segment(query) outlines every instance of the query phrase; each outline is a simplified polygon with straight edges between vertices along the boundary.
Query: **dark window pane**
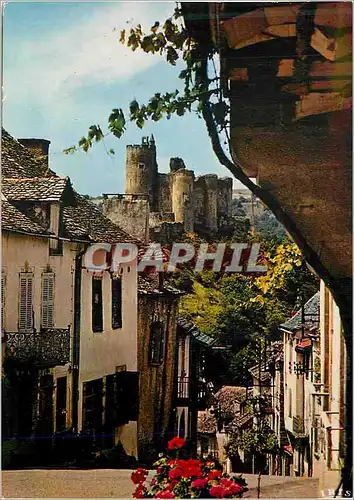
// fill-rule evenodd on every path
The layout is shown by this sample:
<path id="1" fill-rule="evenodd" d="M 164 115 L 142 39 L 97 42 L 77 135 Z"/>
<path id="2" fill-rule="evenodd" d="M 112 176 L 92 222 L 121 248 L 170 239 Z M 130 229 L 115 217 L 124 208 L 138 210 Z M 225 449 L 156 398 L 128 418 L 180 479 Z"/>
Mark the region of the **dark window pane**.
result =
<path id="1" fill-rule="evenodd" d="M 93 277 L 92 282 L 92 330 L 95 332 L 99 332 L 103 331 L 103 320 L 102 289 L 102 280 L 99 278 Z"/>
<path id="2" fill-rule="evenodd" d="M 159 322 L 154 322 L 151 327 L 150 338 L 150 353 L 149 358 L 150 364 L 161 364 L 163 360 L 164 356 L 164 337 L 163 324 Z"/>
<path id="3" fill-rule="evenodd" d="M 83 431 L 95 434 L 101 434 L 102 428 L 103 395 L 103 379 L 97 379 L 83 384 Z"/>
<path id="4" fill-rule="evenodd" d="M 67 392 L 67 377 L 61 377 L 57 379 L 56 400 L 56 432 L 61 432 L 65 430 L 66 426 L 66 414 Z"/>
<path id="5" fill-rule="evenodd" d="M 114 329 L 118 328 L 122 328 L 122 282 L 121 278 L 113 278 L 112 281 L 112 328 Z"/>

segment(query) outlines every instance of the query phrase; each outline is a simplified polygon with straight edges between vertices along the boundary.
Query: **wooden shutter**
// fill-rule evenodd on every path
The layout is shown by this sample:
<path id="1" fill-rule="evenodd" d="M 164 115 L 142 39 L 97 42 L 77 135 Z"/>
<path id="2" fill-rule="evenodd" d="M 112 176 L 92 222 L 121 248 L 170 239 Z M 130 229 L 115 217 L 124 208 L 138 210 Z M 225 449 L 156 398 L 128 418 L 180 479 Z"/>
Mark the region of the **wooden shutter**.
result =
<path id="1" fill-rule="evenodd" d="M 42 273 L 42 289 L 41 312 L 41 328 L 52 328 L 54 325 L 54 274 L 52 273 Z"/>
<path id="2" fill-rule="evenodd" d="M 103 332 L 103 314 L 102 291 L 102 278 L 93 277 L 92 280 L 92 328 L 93 332 Z"/>
<path id="3" fill-rule="evenodd" d="M 1 280 L 1 328 L 3 333 L 5 326 L 4 316 L 5 318 L 5 292 L 6 280 L 4 275 L 2 273 Z"/>
<path id="4" fill-rule="evenodd" d="M 20 273 L 20 281 L 19 314 L 19 331 L 25 332 L 32 331 L 33 327 L 33 273 Z"/>
<path id="5" fill-rule="evenodd" d="M 113 278 L 112 281 L 112 328 L 114 329 L 118 328 L 122 328 L 122 282 L 121 278 Z"/>

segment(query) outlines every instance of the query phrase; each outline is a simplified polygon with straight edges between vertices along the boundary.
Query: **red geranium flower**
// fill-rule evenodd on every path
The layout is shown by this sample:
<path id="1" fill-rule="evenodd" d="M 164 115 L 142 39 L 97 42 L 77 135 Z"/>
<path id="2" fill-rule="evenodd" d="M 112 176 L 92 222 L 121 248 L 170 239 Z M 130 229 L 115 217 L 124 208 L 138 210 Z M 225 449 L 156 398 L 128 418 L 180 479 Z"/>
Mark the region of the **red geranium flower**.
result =
<path id="1" fill-rule="evenodd" d="M 155 498 L 168 499 L 175 498 L 175 496 L 173 492 L 168 490 L 161 490 L 163 491 L 159 491 L 155 496 Z"/>
<path id="2" fill-rule="evenodd" d="M 183 476 L 183 470 L 177 467 L 178 468 L 171 469 L 168 474 L 168 478 L 172 480 L 179 479 Z"/>
<path id="3" fill-rule="evenodd" d="M 198 479 L 194 480 L 191 484 L 192 487 L 198 489 L 203 489 L 205 487 L 207 483 L 207 479 L 203 478 L 204 479 Z"/>
<path id="4" fill-rule="evenodd" d="M 211 471 L 210 471 L 207 476 L 208 481 L 211 481 L 220 478 L 222 474 L 220 473 L 222 472 L 216 469 L 215 469 Z"/>
<path id="5" fill-rule="evenodd" d="M 148 474 L 148 471 L 144 469 L 140 468 L 139 468 L 131 474 L 131 479 L 134 484 L 139 484 L 144 482 Z"/>
<path id="6" fill-rule="evenodd" d="M 210 489 L 210 494 L 212 497 L 219 498 L 223 498 L 227 495 L 227 491 L 220 485 L 215 485 L 217 486 L 212 486 Z"/>
<path id="7" fill-rule="evenodd" d="M 168 444 L 168 448 L 169 450 L 173 450 L 182 448 L 185 444 L 185 440 L 184 439 L 179 437 L 174 437 L 176 438 L 171 439 Z"/>
<path id="8" fill-rule="evenodd" d="M 145 498 L 146 491 L 145 487 L 141 484 L 139 484 L 133 494 L 133 498 Z"/>

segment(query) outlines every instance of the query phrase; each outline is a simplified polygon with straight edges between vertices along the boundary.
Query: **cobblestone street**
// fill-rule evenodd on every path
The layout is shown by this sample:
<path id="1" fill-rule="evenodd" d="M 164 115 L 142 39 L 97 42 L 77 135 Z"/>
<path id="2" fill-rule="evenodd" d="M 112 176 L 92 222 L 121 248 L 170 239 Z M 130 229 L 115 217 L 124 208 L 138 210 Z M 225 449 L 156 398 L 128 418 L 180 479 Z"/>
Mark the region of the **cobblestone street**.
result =
<path id="1" fill-rule="evenodd" d="M 3 471 L 2 476 L 2 497 L 7 498 L 131 498 L 133 489 L 130 479 L 131 470 L 101 469 L 93 470 L 33 470 Z M 318 479 L 274 476 L 263 476 L 261 484 L 261 498 L 319 498 Z M 243 498 L 257 498 L 257 475 L 245 475 L 250 490 Z"/>

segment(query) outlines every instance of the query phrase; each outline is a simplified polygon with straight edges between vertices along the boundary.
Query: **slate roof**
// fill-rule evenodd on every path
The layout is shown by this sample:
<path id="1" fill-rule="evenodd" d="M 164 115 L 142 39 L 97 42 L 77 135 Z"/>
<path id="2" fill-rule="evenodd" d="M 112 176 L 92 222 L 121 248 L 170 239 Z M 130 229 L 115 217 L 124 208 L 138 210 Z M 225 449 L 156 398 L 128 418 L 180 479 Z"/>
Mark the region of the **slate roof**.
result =
<path id="1" fill-rule="evenodd" d="M 319 319 L 320 297 L 320 292 L 317 292 L 313 297 L 308 300 L 304 306 L 304 311 L 305 329 L 309 330 L 313 328 L 319 328 Z M 301 308 L 298 312 L 287 321 L 280 325 L 280 328 L 292 332 L 294 332 L 301 329 L 302 325 L 302 313 Z"/>
<path id="2" fill-rule="evenodd" d="M 2 182 L 2 190 L 7 198 L 8 200 L 25 201 L 48 201 L 59 202 L 63 195 L 65 189 L 72 187 L 68 177 L 64 178 L 55 176 L 50 177 L 41 177 L 19 178 L 4 178 Z"/>
<path id="3" fill-rule="evenodd" d="M 2 127 L 1 150 L 1 157 L 2 177 L 5 178 L 44 177 L 57 175 L 47 166 L 46 160 L 37 158 L 26 148 L 21 144 L 5 130 Z"/>
<path id="4" fill-rule="evenodd" d="M 70 190 L 71 199 L 70 205 L 63 208 L 64 236 L 74 240 L 114 243 L 124 242 L 142 244 L 139 240 L 131 236 L 105 216 L 96 205 L 73 190 L 69 178 L 60 177 L 46 165 L 46 160 L 38 159 L 26 148 L 15 139 L 6 131 L 2 128 L 2 149 L 1 153 L 2 173 L 2 181 L 5 198 L 22 202 L 31 201 L 41 202 L 46 201 L 59 201 L 63 195 L 65 190 Z M 41 234 L 48 234 L 47 232 L 24 206 L 15 208 L 11 203 L 5 207 L 3 217 L 3 229 L 11 231 L 22 231 Z M 11 213 L 16 215 L 11 223 Z"/>
<path id="5" fill-rule="evenodd" d="M 1 207 L 1 226 L 3 230 L 43 235 L 49 235 L 50 233 L 44 229 L 41 225 L 32 220 L 25 214 L 19 210 L 12 204 L 8 201 L 2 198 Z"/>
<path id="6" fill-rule="evenodd" d="M 186 334 L 191 334 L 194 338 L 197 341 L 208 347 L 216 346 L 217 340 L 209 335 L 206 334 L 200 331 L 195 325 L 184 318 L 180 317 L 178 320 L 178 327 L 184 330 Z"/>
<path id="7" fill-rule="evenodd" d="M 74 191 L 75 205 L 63 207 L 63 219 L 65 231 L 65 235 L 74 240 L 76 239 L 94 242 L 119 243 L 133 243 L 138 244 L 142 242 L 131 236 L 114 223 L 108 218 L 104 216 L 98 207 L 93 203 Z"/>
<path id="8" fill-rule="evenodd" d="M 254 417 L 252 412 L 247 412 L 242 415 L 238 415 L 226 426 L 225 427 L 225 431 L 229 433 L 234 432 L 242 428 L 251 422 L 252 422 Z"/>
<path id="9" fill-rule="evenodd" d="M 138 293 L 142 295 L 174 295 L 178 296 L 184 294 L 184 292 L 176 288 L 171 285 L 165 279 L 162 286 L 159 285 L 159 279 L 158 274 L 146 274 L 138 273 Z"/>
<path id="10" fill-rule="evenodd" d="M 245 400 L 247 396 L 247 388 L 238 386 L 223 386 L 215 395 L 215 399 L 219 406 L 221 411 L 224 415 L 228 415 L 232 416 L 236 414 L 237 410 L 237 406 Z"/>

